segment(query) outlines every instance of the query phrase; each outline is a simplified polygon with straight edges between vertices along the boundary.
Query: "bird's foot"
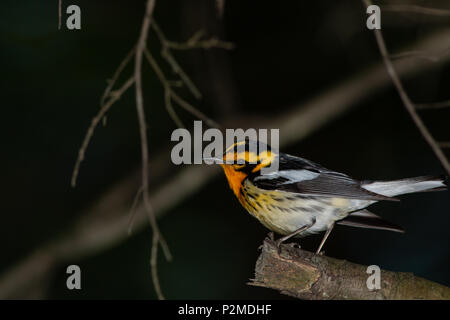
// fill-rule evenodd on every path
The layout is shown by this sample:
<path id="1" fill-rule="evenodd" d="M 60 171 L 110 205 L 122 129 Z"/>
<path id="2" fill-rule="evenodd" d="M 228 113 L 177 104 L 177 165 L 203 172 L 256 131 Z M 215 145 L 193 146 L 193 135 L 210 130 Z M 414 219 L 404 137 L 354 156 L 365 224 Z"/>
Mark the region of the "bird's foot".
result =
<path id="1" fill-rule="evenodd" d="M 281 250 L 282 238 L 281 238 L 275 242 L 275 247 L 276 245 L 278 255 L 282 254 L 281 253 Z"/>
<path id="2" fill-rule="evenodd" d="M 278 254 L 282 253 L 281 252 L 281 246 L 283 242 L 282 239 L 278 239 L 280 240 L 275 241 L 275 245 L 277 249 Z M 291 247 L 293 248 L 300 249 L 301 247 L 299 243 L 295 242 L 290 242 L 292 243 L 286 243 L 286 245 Z"/>

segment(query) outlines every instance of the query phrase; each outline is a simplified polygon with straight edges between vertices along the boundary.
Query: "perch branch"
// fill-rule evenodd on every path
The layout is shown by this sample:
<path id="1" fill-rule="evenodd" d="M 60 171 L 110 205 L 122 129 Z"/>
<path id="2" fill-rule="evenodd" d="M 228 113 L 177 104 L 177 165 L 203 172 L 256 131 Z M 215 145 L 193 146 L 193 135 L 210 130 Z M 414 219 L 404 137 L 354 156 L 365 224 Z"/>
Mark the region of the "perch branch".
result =
<path id="1" fill-rule="evenodd" d="M 315 300 L 331 299 L 384 300 L 403 299 L 401 300 L 418 299 L 436 300 L 441 299 L 450 299 L 450 288 L 415 276 L 411 273 L 395 272 L 381 270 L 380 279 L 380 289 L 369 290 L 366 283 L 370 274 L 366 273 L 368 267 L 346 261 L 319 255 L 294 247 L 290 244 L 282 244 L 280 255 L 273 240 L 266 238 L 262 246 L 262 251 L 256 263 L 255 272 L 255 279 L 251 280 L 250 285 L 275 289 L 287 295 L 302 299 Z"/>

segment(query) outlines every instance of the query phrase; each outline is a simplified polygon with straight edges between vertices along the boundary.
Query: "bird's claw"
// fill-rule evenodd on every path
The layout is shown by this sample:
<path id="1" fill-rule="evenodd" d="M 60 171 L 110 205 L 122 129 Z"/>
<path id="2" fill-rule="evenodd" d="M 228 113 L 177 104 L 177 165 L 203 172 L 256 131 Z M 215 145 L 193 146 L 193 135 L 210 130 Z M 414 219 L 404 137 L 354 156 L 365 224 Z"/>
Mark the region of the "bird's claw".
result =
<path id="1" fill-rule="evenodd" d="M 282 254 L 281 253 L 281 247 L 282 241 L 278 240 L 275 242 L 275 247 L 276 245 L 278 255 Z"/>

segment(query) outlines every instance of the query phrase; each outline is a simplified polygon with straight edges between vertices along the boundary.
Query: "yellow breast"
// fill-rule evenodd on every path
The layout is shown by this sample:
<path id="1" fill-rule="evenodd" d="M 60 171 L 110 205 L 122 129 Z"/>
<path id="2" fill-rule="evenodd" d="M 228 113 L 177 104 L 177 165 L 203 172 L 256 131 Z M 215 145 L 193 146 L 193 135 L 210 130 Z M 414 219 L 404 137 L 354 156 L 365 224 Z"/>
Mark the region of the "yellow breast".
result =
<path id="1" fill-rule="evenodd" d="M 302 236 L 327 230 L 331 224 L 347 215 L 346 205 L 349 203 L 348 199 L 340 199 L 312 196 L 274 190 L 265 190 L 257 188 L 251 181 L 245 180 L 242 185 L 241 194 L 238 198 L 246 210 L 270 230 L 283 235 L 293 232 L 302 226 L 310 224 L 312 220 L 316 220 L 315 226 L 299 236 Z"/>
<path id="2" fill-rule="evenodd" d="M 250 182 L 246 180 L 242 187 L 241 196 L 239 199 L 244 208 L 270 230 L 280 234 L 287 234 L 295 230 L 299 225 L 309 223 L 310 215 L 303 215 L 301 209 L 309 206 L 310 200 L 303 199 L 299 199 L 286 192 L 274 190 L 267 190 L 259 189 Z"/>

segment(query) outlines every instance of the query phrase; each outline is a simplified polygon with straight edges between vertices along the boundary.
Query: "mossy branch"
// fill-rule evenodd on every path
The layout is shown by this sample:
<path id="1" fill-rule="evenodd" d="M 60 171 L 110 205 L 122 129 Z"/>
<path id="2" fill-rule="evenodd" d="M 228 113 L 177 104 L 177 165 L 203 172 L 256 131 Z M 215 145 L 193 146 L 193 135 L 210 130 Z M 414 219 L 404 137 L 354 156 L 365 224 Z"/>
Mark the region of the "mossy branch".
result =
<path id="1" fill-rule="evenodd" d="M 367 280 L 370 275 L 367 271 L 367 266 L 312 253 L 295 247 L 290 244 L 283 244 L 279 255 L 273 240 L 266 238 L 262 246 L 262 250 L 255 267 L 255 278 L 248 284 L 279 290 L 281 293 L 301 299 L 315 300 L 330 299 L 384 300 L 403 299 L 450 299 L 450 288 L 413 275 L 412 273 L 396 272 L 381 270 L 380 277 L 380 290 L 369 290 L 367 286 Z"/>

